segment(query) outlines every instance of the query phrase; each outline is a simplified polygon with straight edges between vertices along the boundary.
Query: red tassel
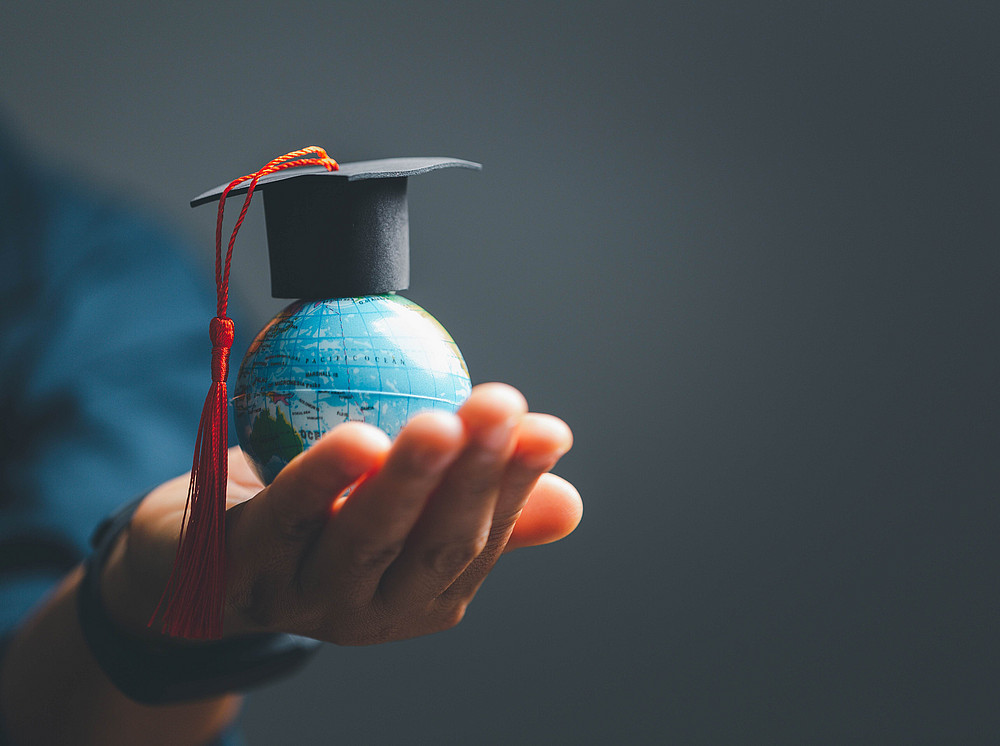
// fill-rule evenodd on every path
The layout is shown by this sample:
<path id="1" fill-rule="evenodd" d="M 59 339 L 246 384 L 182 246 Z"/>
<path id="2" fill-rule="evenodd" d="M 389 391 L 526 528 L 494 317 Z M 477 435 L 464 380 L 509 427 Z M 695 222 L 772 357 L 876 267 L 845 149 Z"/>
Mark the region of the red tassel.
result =
<path id="1" fill-rule="evenodd" d="M 224 522 L 228 464 L 226 454 L 228 439 L 227 383 L 228 363 L 234 336 L 234 324 L 230 318 L 216 317 L 211 321 L 210 332 L 213 346 L 212 365 L 213 382 L 203 408 L 199 425 L 185 515 L 173 572 L 165 593 L 169 601 L 163 615 L 163 631 L 170 636 L 200 639 L 219 639 L 222 634 L 223 605 L 225 598 L 225 535 Z"/>
<path id="2" fill-rule="evenodd" d="M 227 317 L 228 289 L 231 260 L 236 237 L 245 217 L 257 183 L 263 175 L 288 168 L 309 165 L 323 165 L 328 171 L 337 170 L 338 164 L 321 148 L 311 147 L 289 153 L 274 159 L 257 172 L 232 181 L 220 196 L 216 233 L 217 316 L 209 324 L 212 343 L 212 382 L 200 418 L 189 489 L 172 574 L 148 626 L 153 626 L 163 607 L 162 632 L 171 636 L 195 639 L 221 639 L 226 591 L 225 515 L 228 477 L 228 405 L 227 382 L 230 354 L 234 337 L 234 323 Z M 224 260 L 221 251 L 224 205 L 229 192 L 248 178 L 250 182 L 240 215 L 235 224 Z"/>

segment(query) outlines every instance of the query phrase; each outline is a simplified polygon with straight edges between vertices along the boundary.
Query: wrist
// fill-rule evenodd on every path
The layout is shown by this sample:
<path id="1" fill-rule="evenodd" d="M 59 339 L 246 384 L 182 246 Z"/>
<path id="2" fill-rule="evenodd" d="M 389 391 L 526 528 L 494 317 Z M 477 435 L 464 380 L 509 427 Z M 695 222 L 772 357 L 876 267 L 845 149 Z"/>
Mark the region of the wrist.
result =
<path id="1" fill-rule="evenodd" d="M 162 633 L 158 624 L 150 624 L 166 583 L 162 573 L 152 572 L 145 566 L 150 563 L 138 561 L 131 549 L 131 528 L 127 525 L 114 540 L 99 571 L 99 597 L 109 622 L 121 633 L 133 639 L 183 646 L 195 646 L 209 642 L 174 638 Z M 255 631 L 241 626 L 238 634 L 249 634 Z"/>
<path id="2" fill-rule="evenodd" d="M 163 704 L 198 700 L 241 691 L 289 674 L 302 666 L 318 648 L 319 643 L 294 636 L 277 634 L 249 635 L 221 641 L 191 641 L 174 639 L 148 628 L 147 623 L 156 606 L 161 587 L 156 581 L 157 573 L 145 571 L 130 554 L 138 550 L 129 544 L 129 527 L 137 502 L 122 508 L 103 522 L 95 533 L 93 554 L 84 562 L 82 579 L 77 590 L 77 616 L 83 637 L 94 658 L 109 680 L 127 697 L 145 704 Z"/>
<path id="3" fill-rule="evenodd" d="M 168 639 L 148 623 L 155 609 L 156 599 L 152 597 L 158 585 L 152 582 L 136 582 L 136 568 L 128 560 L 128 529 L 125 529 L 116 539 L 99 574 L 99 596 L 109 620 L 120 632 L 134 638 L 152 640 L 164 640 Z"/>
<path id="4" fill-rule="evenodd" d="M 100 599 L 110 621 L 124 633 L 137 638 L 175 643 L 181 645 L 198 645 L 208 641 L 173 638 L 162 633 L 160 625 L 153 620 L 169 577 L 172 546 L 160 546 L 163 542 L 152 541 L 142 529 L 143 510 L 141 504 L 135 513 L 140 527 L 133 529 L 134 520 L 123 528 L 108 551 L 100 572 Z M 224 618 L 223 638 L 271 633 L 275 631 L 252 623 L 242 614 L 237 604 L 227 600 Z"/>

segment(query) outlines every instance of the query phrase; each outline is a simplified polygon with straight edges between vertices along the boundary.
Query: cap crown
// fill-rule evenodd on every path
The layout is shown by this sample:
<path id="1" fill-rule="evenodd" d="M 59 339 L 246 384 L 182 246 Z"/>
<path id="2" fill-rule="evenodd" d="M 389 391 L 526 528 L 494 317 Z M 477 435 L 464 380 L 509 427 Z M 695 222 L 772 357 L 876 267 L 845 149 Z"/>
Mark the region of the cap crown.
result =
<path id="1" fill-rule="evenodd" d="M 329 172 L 321 166 L 306 166 L 261 176 L 256 188 L 263 191 L 273 297 L 279 298 L 332 298 L 371 295 L 405 289 L 409 283 L 409 247 L 407 177 L 451 166 L 481 170 L 481 164 L 453 158 L 430 157 L 426 158 L 397 158 L 339 164 L 339 170 Z M 192 207 L 218 200 L 227 185 L 221 185 L 191 200 Z M 231 189 L 229 196 L 247 192 L 246 185 Z"/>

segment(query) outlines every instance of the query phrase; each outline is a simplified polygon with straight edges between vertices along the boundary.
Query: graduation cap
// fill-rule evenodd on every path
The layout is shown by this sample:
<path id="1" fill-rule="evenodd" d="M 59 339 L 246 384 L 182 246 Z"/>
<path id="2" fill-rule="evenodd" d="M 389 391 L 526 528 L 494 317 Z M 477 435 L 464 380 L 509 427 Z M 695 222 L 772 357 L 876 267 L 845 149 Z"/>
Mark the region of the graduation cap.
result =
<path id="1" fill-rule="evenodd" d="M 411 157 L 341 163 L 336 171 L 320 165 L 302 166 L 260 176 L 255 187 L 263 193 L 273 297 L 280 298 L 335 298 L 372 295 L 408 288 L 409 281 L 409 242 L 407 192 L 407 177 L 451 167 L 481 170 L 480 163 L 445 157 Z M 228 184 L 207 191 L 190 201 L 192 207 L 219 200 Z M 229 190 L 228 196 L 247 193 L 247 184 Z"/>

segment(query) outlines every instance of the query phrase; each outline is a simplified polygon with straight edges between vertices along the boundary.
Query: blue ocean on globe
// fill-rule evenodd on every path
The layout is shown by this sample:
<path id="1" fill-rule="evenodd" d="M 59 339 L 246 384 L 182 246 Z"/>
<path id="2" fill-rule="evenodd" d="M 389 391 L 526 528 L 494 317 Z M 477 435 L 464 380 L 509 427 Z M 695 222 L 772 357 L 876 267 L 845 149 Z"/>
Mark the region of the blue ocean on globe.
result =
<path id="1" fill-rule="evenodd" d="M 286 464 L 335 426 L 346 421 L 366 422 L 378 427 L 394 438 L 412 415 L 429 410 L 455 411 L 470 394 L 471 385 L 467 367 L 459 349 L 447 331 L 419 305 L 403 297 L 389 294 L 353 298 L 294 302 L 282 311 L 256 336 L 241 364 L 232 397 L 239 444 L 263 482 L 268 485 Z"/>

